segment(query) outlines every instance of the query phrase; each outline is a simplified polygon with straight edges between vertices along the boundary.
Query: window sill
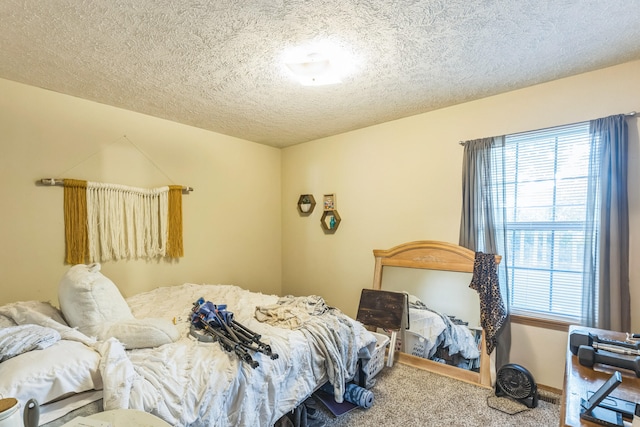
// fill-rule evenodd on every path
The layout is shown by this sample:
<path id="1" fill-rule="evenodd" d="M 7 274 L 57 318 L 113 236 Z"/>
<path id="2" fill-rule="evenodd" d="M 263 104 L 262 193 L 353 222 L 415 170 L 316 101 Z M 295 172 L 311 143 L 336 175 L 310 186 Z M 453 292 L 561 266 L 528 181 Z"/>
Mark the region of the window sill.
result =
<path id="1" fill-rule="evenodd" d="M 510 316 L 511 322 L 524 325 L 559 331 L 568 332 L 569 326 L 576 323 L 573 323 L 566 321 L 551 319 L 546 319 L 519 314 L 511 314 Z"/>

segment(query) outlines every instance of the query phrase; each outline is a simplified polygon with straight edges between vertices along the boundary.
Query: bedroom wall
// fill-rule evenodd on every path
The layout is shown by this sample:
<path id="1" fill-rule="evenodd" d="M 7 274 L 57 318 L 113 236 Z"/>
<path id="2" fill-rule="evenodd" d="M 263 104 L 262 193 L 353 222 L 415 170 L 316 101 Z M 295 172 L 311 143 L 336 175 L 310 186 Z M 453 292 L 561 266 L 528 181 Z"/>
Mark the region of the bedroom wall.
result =
<path id="1" fill-rule="evenodd" d="M 417 238 L 457 242 L 459 223 L 462 151 L 458 140 L 529 130 L 640 109 L 640 61 L 610 68 L 355 131 L 280 150 L 148 116 L 0 79 L 0 128 L 1 132 L 0 181 L 3 197 L 0 230 L 0 303 L 31 299 L 57 301 L 57 283 L 69 266 L 64 265 L 62 187 L 36 187 L 35 180 L 46 177 L 68 177 L 149 187 L 175 183 L 193 186 L 196 190 L 184 198 L 185 257 L 178 262 L 130 261 L 104 264 L 103 270 L 127 296 L 153 287 L 185 283 L 232 283 L 265 293 L 319 294 L 348 314 L 355 315 L 361 289 L 372 285 L 374 248 L 386 248 Z M 512 360 L 531 369 L 539 383 L 561 388 L 566 333 L 514 324 Z M 631 282 L 632 312 L 640 312 L 640 265 L 632 261 L 640 251 L 640 211 L 638 118 L 630 120 L 629 193 L 631 216 Z M 308 217 L 299 216 L 295 206 L 299 193 L 313 193 L 319 203 L 324 193 L 335 193 L 342 222 L 335 235 L 324 234 L 320 227 L 321 205 Z M 632 314 L 633 330 L 640 331 L 640 316 Z"/>
<path id="2" fill-rule="evenodd" d="M 279 293 L 281 280 L 281 151 L 277 149 L 156 118 L 0 79 L 0 183 L 3 199 L 0 217 L 0 304 L 13 301 L 35 299 L 57 303 L 57 285 L 68 267 L 64 263 L 63 187 L 36 187 L 35 181 L 42 178 L 74 178 L 144 187 L 154 187 L 175 183 L 194 187 L 195 191 L 183 197 L 183 221 L 185 256 L 178 261 L 150 260 L 105 262 L 102 271 L 118 285 L 122 293 L 127 296 L 152 288 L 185 283 L 230 283 L 267 293 Z"/>
<path id="3" fill-rule="evenodd" d="M 636 61 L 586 74 L 547 83 L 287 148 L 283 150 L 283 292 L 296 295 L 317 294 L 350 315 L 355 315 L 361 290 L 372 285 L 374 263 L 372 249 L 385 249 L 412 240 L 441 240 L 457 243 L 460 217 L 462 148 L 458 141 L 536 129 L 632 111 L 640 111 L 640 62 Z M 539 383 L 558 388 L 562 387 L 567 333 L 514 324 L 511 360 L 530 369 Z M 631 233 L 631 275 L 632 319 L 634 332 L 640 329 L 640 264 L 633 262 L 640 252 L 640 207 L 638 121 L 630 119 L 629 190 Z M 296 210 L 296 201 L 301 193 L 312 193 L 319 202 L 326 193 L 336 193 L 337 207 L 342 221 L 334 235 L 324 234 L 320 227 L 321 205 L 308 217 L 300 216 Z"/>

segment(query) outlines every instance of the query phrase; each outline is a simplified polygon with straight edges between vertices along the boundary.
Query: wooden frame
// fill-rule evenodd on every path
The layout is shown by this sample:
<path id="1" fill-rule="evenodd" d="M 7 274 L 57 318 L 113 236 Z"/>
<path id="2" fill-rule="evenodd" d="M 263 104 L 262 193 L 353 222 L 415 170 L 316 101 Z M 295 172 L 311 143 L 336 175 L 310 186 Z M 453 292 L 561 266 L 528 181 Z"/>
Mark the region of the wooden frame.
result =
<path id="1" fill-rule="evenodd" d="M 325 194 L 323 197 L 323 210 L 326 211 L 334 211 L 336 208 L 335 198 L 335 194 Z"/>
<path id="2" fill-rule="evenodd" d="M 316 205 L 316 202 L 314 197 L 313 194 L 301 194 L 297 202 L 297 208 L 300 215 L 306 216 L 310 215 L 313 211 Z M 301 207 L 304 205 L 303 201 L 305 198 L 309 200 L 309 206 L 308 210 L 305 210 Z"/>
<path id="3" fill-rule="evenodd" d="M 321 226 L 323 230 L 326 234 L 331 234 L 335 232 L 340 224 L 341 218 L 337 210 L 325 210 L 321 217 Z M 334 219 L 332 224 L 331 219 Z"/>
<path id="4" fill-rule="evenodd" d="M 423 269 L 473 273 L 475 257 L 475 252 L 466 248 L 454 244 L 437 241 L 415 241 L 402 244 L 387 250 L 374 250 L 375 264 L 373 284 L 373 289 L 381 289 L 382 284 L 383 266 L 389 266 Z M 485 334 L 483 329 L 482 334 L 482 344 L 480 352 L 480 365 L 479 372 L 472 371 L 414 356 L 401 352 L 397 352 L 399 362 L 471 383 L 491 387 L 490 360 L 489 356 L 486 352 Z M 500 263 L 501 257 L 496 254 L 496 263 Z"/>

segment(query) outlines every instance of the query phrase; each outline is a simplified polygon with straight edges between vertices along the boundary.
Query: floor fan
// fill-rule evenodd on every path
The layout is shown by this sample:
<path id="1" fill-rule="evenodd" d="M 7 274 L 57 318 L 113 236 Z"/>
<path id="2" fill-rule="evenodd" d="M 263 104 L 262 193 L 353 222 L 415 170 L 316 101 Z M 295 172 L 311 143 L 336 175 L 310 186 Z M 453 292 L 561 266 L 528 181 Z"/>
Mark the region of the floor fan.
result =
<path id="1" fill-rule="evenodd" d="M 527 407 L 532 408 L 537 407 L 539 398 L 536 384 L 534 379 L 530 372 L 525 368 L 516 364 L 506 364 L 499 369 L 497 373 L 495 391 L 496 396 L 501 397 L 506 396 L 526 405 Z"/>

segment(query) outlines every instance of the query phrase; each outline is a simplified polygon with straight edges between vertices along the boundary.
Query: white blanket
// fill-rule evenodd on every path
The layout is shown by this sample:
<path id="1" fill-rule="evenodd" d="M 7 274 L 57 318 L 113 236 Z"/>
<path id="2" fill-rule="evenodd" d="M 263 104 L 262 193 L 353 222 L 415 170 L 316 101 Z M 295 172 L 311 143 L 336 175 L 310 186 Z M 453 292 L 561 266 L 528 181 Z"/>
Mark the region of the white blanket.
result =
<path id="1" fill-rule="evenodd" d="M 38 325 L 27 324 L 4 328 L 0 329 L 0 362 L 5 360 L 33 350 L 42 349 L 46 348 L 60 340 L 60 335 L 56 330 Z"/>
<path id="2" fill-rule="evenodd" d="M 436 351 L 439 345 L 447 347 L 450 354 L 460 353 L 463 358 L 470 359 L 477 359 L 480 355 L 478 347 L 473 334 L 467 326 L 454 324 L 447 315 L 430 310 L 426 308 L 410 308 L 410 326 L 409 330 L 418 334 L 425 338 L 425 358 L 432 358 Z"/>
<path id="3" fill-rule="evenodd" d="M 342 403 L 346 387 L 347 380 L 352 378 L 356 373 L 359 349 L 354 347 L 349 339 L 355 334 L 353 322 L 337 309 L 326 305 L 324 299 L 316 295 L 304 297 L 294 297 L 289 295 L 279 299 L 276 304 L 256 307 L 255 318 L 274 326 L 301 330 L 314 345 L 319 354 L 323 358 L 330 384 L 333 386 L 334 397 L 337 403 Z"/>
<path id="4" fill-rule="evenodd" d="M 271 426 L 283 415 L 293 409 L 329 378 L 327 366 L 325 354 L 318 348 L 319 344 L 302 331 L 280 328 L 256 321 L 254 314 L 256 306 L 275 304 L 279 297 L 250 292 L 232 285 L 186 285 L 161 288 L 132 297 L 127 300 L 136 318 L 155 317 L 175 318 L 182 337 L 177 342 L 156 348 L 125 351 L 121 344 L 114 340 L 106 341 L 101 348 L 105 410 L 121 408 L 139 409 L 155 414 L 173 425 L 186 426 Z M 234 319 L 260 335 L 279 357 L 275 361 L 259 353 L 253 356 L 260 365 L 253 370 L 247 363 L 241 362 L 235 354 L 226 352 L 217 342 L 207 343 L 198 341 L 189 335 L 189 320 L 193 303 L 201 297 L 216 304 L 226 304 L 228 310 L 234 313 Z M 344 345 L 355 350 L 349 353 L 349 357 L 359 349 L 376 342 L 373 335 L 357 322 L 351 320 L 354 333 Z M 333 352 L 334 357 L 343 357 Z M 345 365 L 352 362 L 344 360 Z"/>
<path id="5" fill-rule="evenodd" d="M 55 330 L 60 334 L 61 339 L 77 341 L 92 347 L 96 340 L 88 337 L 77 330 L 66 325 L 61 317 L 59 317 L 52 307 L 45 303 L 41 303 L 36 301 L 22 302 L 8 304 L 0 307 L 0 315 L 12 320 L 16 325 L 37 325 Z M 48 307 L 50 310 L 43 310 Z"/>
<path id="6" fill-rule="evenodd" d="M 330 378 L 349 378 L 358 349 L 375 346 L 375 337 L 356 321 L 345 317 L 336 321 L 348 323 L 354 334 L 323 336 L 321 321 L 313 321 L 304 329 L 293 330 L 278 327 L 257 321 L 254 316 L 256 307 L 274 304 L 278 301 L 278 296 L 249 292 L 233 285 L 185 285 L 161 288 L 126 299 L 137 319 L 164 317 L 175 321 L 181 336 L 177 342 L 154 348 L 127 350 L 114 338 L 100 343 L 37 310 L 21 304 L 0 307 L 0 313 L 18 324 L 33 324 L 55 329 L 63 339 L 77 341 L 98 350 L 101 355 L 100 367 L 103 383 L 104 409 L 137 409 L 152 413 L 175 426 L 229 426 L 250 427 L 271 426 L 283 415 L 293 409 Z M 228 310 L 234 313 L 234 319 L 260 335 L 279 357 L 276 361 L 259 353 L 253 355 L 259 366 L 254 370 L 235 355 L 227 352 L 216 342 L 209 343 L 198 341 L 189 335 L 190 316 L 193 303 L 201 297 L 216 304 L 226 304 Z"/>

